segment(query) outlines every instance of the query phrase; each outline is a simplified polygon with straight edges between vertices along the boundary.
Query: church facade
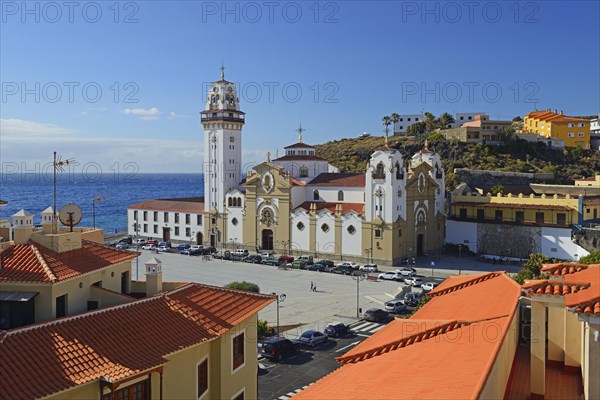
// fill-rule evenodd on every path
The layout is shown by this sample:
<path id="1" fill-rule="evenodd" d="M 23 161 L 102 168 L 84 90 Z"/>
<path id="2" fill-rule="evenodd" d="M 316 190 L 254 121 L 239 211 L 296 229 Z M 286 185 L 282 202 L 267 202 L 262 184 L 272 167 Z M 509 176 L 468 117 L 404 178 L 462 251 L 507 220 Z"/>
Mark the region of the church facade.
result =
<path id="1" fill-rule="evenodd" d="M 207 95 L 205 110 L 201 112 L 205 150 L 203 218 L 202 235 L 195 235 L 196 240 L 220 248 L 246 248 L 250 250 L 273 251 L 279 254 L 305 254 L 317 257 L 389 264 L 397 264 L 405 257 L 423 255 L 444 245 L 445 219 L 445 176 L 439 156 L 426 147 L 408 160 L 404 160 L 399 152 L 386 146 L 376 149 L 371 156 L 366 171 L 358 173 L 341 172 L 317 155 L 314 147 L 303 142 L 301 127 L 296 142 L 285 148 L 284 156 L 271 160 L 269 154 L 265 161 L 256 165 L 242 178 L 242 131 L 246 115 L 241 111 L 234 83 L 225 80 L 223 74 L 220 80 L 212 84 Z"/>

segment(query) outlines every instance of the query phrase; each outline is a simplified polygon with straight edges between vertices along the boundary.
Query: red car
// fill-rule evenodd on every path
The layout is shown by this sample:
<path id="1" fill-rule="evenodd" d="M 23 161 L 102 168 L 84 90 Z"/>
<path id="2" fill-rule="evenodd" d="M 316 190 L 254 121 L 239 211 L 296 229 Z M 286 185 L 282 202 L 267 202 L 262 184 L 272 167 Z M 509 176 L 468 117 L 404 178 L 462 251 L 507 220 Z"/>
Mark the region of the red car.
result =
<path id="1" fill-rule="evenodd" d="M 283 255 L 279 257 L 279 262 L 292 263 L 294 261 L 294 257 L 292 256 L 287 255 Z"/>
<path id="2" fill-rule="evenodd" d="M 158 241 L 156 240 L 148 240 L 147 242 L 146 240 L 144 244 L 146 244 L 158 246 Z"/>

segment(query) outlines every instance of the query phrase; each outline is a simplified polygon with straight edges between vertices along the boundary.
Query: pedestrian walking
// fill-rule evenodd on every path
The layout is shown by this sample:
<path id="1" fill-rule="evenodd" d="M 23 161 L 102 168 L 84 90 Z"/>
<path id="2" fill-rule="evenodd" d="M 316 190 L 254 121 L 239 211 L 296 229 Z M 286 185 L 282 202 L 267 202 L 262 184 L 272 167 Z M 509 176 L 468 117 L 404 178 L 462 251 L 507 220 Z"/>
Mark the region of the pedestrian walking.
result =
<path id="1" fill-rule="evenodd" d="M 310 286 L 310 290 L 311 292 L 315 290 L 313 290 L 314 288 L 314 283 L 315 282 L 311 281 Z"/>
<path id="2" fill-rule="evenodd" d="M 313 292 L 316 292 L 317 291 L 317 287 L 316 282 L 314 282 L 313 287 Z"/>

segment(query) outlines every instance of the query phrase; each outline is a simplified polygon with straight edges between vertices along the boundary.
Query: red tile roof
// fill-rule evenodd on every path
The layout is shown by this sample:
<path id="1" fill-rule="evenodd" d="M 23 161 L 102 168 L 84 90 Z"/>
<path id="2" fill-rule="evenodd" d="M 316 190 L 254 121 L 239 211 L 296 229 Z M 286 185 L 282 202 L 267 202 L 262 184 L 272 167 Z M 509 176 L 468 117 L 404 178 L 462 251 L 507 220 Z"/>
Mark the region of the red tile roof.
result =
<path id="1" fill-rule="evenodd" d="M 295 210 L 299 209 L 303 209 L 309 212 L 311 204 L 316 204 L 316 210 L 319 211 L 326 209 L 333 213 L 336 211 L 336 205 L 341 205 L 342 209 L 342 214 L 353 211 L 361 215 L 364 210 L 364 203 L 344 203 L 328 202 L 324 202 L 306 201 L 299 205 Z"/>
<path id="2" fill-rule="evenodd" d="M 0 282 L 27 282 L 50 283 L 62 281 L 125 261 L 136 258 L 140 253 L 108 247 L 91 241 L 82 240 L 82 248 L 58 253 L 30 240 L 27 245 L 13 245 L 0 254 Z"/>
<path id="3" fill-rule="evenodd" d="M 156 210 L 159 211 L 171 211 L 186 212 L 201 213 L 205 211 L 204 204 L 204 197 L 190 197 L 188 198 L 158 199 L 152 200 L 146 200 L 134 205 L 128 207 L 128 209 Z"/>
<path id="4" fill-rule="evenodd" d="M 290 155 L 286 155 L 273 160 L 272 159 L 273 162 L 294 161 L 328 161 L 316 155 L 296 155 L 292 156 Z"/>
<path id="5" fill-rule="evenodd" d="M 321 173 L 308 183 L 307 185 L 312 186 L 325 186 L 348 187 L 364 187 L 366 183 L 366 177 L 365 173 Z"/>
<path id="6" fill-rule="evenodd" d="M 304 143 L 294 143 L 294 144 L 284 147 L 284 149 L 303 148 L 309 148 L 314 149 L 315 147 L 311 145 Z"/>
<path id="7" fill-rule="evenodd" d="M 558 276 L 570 274 L 581 271 L 588 268 L 588 264 L 568 263 L 557 263 L 555 264 L 543 264 L 541 271 L 548 275 L 553 275 Z"/>
<path id="8" fill-rule="evenodd" d="M 561 113 L 557 113 L 546 110 L 540 111 L 531 112 L 525 115 L 525 117 L 540 119 L 541 121 L 560 122 L 585 122 L 590 120 L 579 118 L 566 116 Z"/>
<path id="9" fill-rule="evenodd" d="M 220 336 L 273 301 L 273 296 L 238 291 L 198 284 L 189 284 L 180 288 L 148 298 L 31 326 L 0 332 L 0 399 L 34 399 L 54 394 L 78 385 L 98 380 L 102 377 L 117 381 L 157 367 L 168 362 L 165 357 L 172 353 Z"/>
<path id="10" fill-rule="evenodd" d="M 477 398 L 485 385 L 517 309 L 521 288 L 515 281 L 504 273 L 488 273 L 451 278 L 434 297 L 407 320 L 399 319 L 395 320 L 338 359 L 343 365 L 338 369 L 297 394 L 294 399 L 322 399 L 333 398 L 346 399 L 439 398 L 456 399 Z M 407 384 L 399 384 L 398 376 Z M 496 336 L 491 339 L 492 331 Z"/>
<path id="11" fill-rule="evenodd" d="M 562 210 L 566 211 L 573 210 L 575 209 L 567 206 L 554 205 L 536 204 L 523 204 L 501 203 L 487 203 L 465 202 L 455 202 L 451 205 L 460 206 L 471 206 L 475 207 L 498 208 L 526 209 L 543 209 Z"/>

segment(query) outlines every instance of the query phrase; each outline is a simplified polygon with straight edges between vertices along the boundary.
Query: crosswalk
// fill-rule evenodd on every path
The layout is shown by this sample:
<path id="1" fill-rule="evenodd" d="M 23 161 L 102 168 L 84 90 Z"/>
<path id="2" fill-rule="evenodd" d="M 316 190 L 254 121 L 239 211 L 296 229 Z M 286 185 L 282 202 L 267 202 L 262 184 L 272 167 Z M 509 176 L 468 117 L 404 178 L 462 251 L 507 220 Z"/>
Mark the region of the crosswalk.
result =
<path id="1" fill-rule="evenodd" d="M 289 392 L 285 395 L 280 396 L 276 399 L 274 400 L 286 400 L 290 398 L 294 395 L 307 388 L 309 386 L 307 385 L 293 391 Z"/>
<path id="2" fill-rule="evenodd" d="M 385 327 L 385 324 L 373 322 L 360 321 L 356 323 L 351 325 L 350 324 L 350 329 L 355 332 L 360 336 L 369 336 L 375 333 Z"/>

